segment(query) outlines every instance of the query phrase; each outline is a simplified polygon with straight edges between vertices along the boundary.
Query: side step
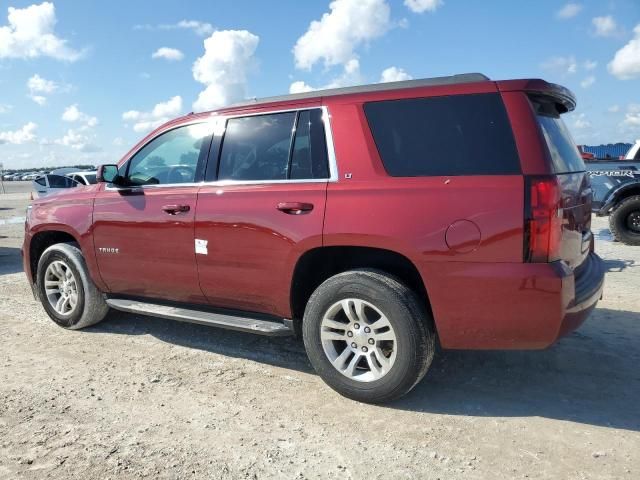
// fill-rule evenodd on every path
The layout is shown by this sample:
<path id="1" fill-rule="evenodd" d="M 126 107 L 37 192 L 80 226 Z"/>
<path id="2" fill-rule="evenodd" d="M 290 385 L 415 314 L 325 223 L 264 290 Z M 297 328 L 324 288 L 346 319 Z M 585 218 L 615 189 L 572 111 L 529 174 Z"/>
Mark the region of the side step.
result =
<path id="1" fill-rule="evenodd" d="M 200 310 L 190 309 L 125 299 L 116 299 L 112 298 L 105 301 L 113 309 L 127 312 L 205 325 L 269 336 L 287 336 L 293 334 L 293 330 L 283 323 L 222 313 L 216 313 Z"/>

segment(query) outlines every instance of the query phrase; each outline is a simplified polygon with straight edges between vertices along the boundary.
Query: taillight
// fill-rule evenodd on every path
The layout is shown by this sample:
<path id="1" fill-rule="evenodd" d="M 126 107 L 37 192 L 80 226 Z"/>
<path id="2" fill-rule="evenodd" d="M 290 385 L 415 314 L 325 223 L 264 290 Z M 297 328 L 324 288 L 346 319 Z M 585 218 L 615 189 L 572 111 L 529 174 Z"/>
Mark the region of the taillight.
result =
<path id="1" fill-rule="evenodd" d="M 533 263 L 545 263 L 560 259 L 560 253 L 562 234 L 563 212 L 561 202 L 561 189 L 556 177 L 526 177 L 525 186 L 525 237 L 524 260 Z"/>

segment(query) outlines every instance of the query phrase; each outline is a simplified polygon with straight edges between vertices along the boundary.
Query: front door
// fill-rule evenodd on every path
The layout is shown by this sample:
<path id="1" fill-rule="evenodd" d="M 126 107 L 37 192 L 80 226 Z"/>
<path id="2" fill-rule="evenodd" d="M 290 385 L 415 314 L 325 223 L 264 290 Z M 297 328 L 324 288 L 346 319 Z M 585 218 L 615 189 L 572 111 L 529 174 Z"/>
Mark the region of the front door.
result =
<path id="1" fill-rule="evenodd" d="M 229 118 L 219 154 L 217 181 L 203 184 L 199 192 L 196 216 L 195 235 L 199 248 L 196 254 L 202 291 L 214 306 L 288 316 L 290 282 L 296 262 L 304 252 L 321 246 L 327 183 L 330 177 L 321 108 Z"/>
<path id="2" fill-rule="evenodd" d="M 204 302 L 198 281 L 194 244 L 194 219 L 196 208 L 198 183 L 210 144 L 209 124 L 197 124 L 178 127 L 161 133 L 143 147 L 119 168 L 125 188 L 106 184 L 96 196 L 94 208 L 94 243 L 100 275 L 112 293 L 123 294 L 175 301 Z"/>

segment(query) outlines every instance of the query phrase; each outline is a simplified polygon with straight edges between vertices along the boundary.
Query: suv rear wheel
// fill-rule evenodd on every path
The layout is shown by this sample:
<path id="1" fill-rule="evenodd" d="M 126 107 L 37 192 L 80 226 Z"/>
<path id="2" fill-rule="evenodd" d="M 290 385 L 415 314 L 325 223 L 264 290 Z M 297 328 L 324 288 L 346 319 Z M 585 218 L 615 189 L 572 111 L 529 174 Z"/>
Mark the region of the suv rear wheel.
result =
<path id="1" fill-rule="evenodd" d="M 330 387 L 348 398 L 369 403 L 387 402 L 406 394 L 424 377 L 432 361 L 435 349 L 435 338 L 430 317 L 414 292 L 396 279 L 382 272 L 367 270 L 354 270 L 331 277 L 318 287 L 309 300 L 303 319 L 303 338 L 308 355 L 315 370 Z"/>
<path id="2" fill-rule="evenodd" d="M 104 319 L 109 309 L 102 294 L 93 283 L 90 277 L 81 251 L 77 245 L 69 243 L 61 243 L 53 245 L 45 250 L 39 259 L 37 271 L 37 288 L 39 297 L 47 314 L 55 323 L 64 328 L 75 330 L 93 325 Z"/>
<path id="3" fill-rule="evenodd" d="M 640 245 L 640 195 L 629 197 L 621 201 L 612 213 L 609 219 L 610 227 L 612 233 L 616 240 L 628 245 Z"/>

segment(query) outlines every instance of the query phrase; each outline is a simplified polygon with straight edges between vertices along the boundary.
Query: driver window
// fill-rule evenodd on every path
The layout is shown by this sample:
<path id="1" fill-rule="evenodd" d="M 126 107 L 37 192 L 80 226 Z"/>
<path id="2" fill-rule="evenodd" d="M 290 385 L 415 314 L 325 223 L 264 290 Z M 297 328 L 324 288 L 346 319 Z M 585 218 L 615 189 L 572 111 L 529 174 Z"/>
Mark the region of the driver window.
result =
<path id="1" fill-rule="evenodd" d="M 175 128 L 155 138 L 135 154 L 127 164 L 126 180 L 129 185 L 169 184 L 190 183 L 195 182 L 198 160 L 211 130 L 209 124 L 198 124 Z"/>
<path id="2" fill-rule="evenodd" d="M 260 115 L 229 119 L 227 125 L 220 158 L 218 180 L 284 180 L 288 178 L 289 156 L 296 112 L 288 112 L 276 114 Z"/>

